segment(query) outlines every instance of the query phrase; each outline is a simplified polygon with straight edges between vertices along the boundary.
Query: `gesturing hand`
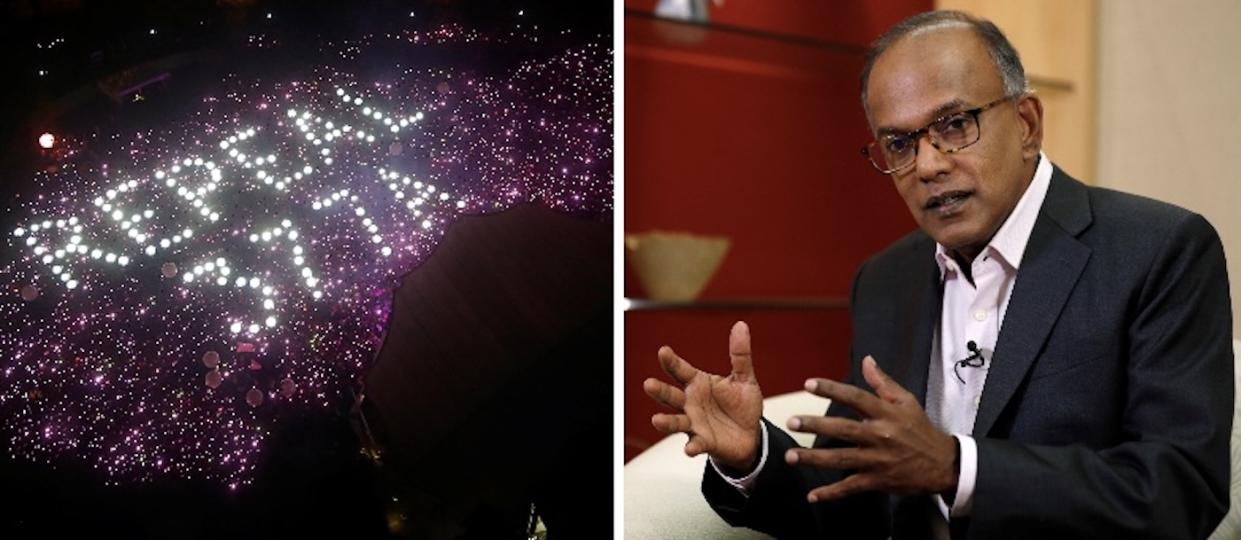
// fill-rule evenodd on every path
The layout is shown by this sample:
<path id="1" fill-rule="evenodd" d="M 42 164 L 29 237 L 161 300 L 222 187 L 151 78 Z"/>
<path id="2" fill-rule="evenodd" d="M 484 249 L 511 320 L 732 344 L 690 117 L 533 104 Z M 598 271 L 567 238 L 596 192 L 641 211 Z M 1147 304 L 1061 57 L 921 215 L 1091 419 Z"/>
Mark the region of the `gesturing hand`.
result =
<path id="1" fill-rule="evenodd" d="M 665 346 L 658 351 L 658 358 L 662 368 L 682 389 L 654 378 L 644 380 L 644 391 L 656 401 L 672 409 L 676 414 L 658 413 L 651 418 L 654 427 L 664 433 L 686 433 L 690 436 L 684 451 L 691 457 L 705 452 L 718 462 L 735 469 L 746 470 L 751 466 L 758 452 L 762 406 L 762 394 L 753 371 L 749 328 L 744 322 L 737 322 L 731 329 L 729 344 L 732 372 L 725 377 L 698 370 Z"/>
<path id="2" fill-rule="evenodd" d="M 807 498 L 811 502 L 836 499 L 862 491 L 884 491 L 898 493 L 943 493 L 955 489 L 958 474 L 954 469 L 956 446 L 952 437 L 933 426 L 915 397 L 881 371 L 873 358 L 868 355 L 862 362 L 863 377 L 877 392 L 872 394 L 856 387 L 824 379 L 811 379 L 805 384 L 808 391 L 848 406 L 861 415 L 863 421 L 823 416 L 795 416 L 788 421 L 791 430 L 821 435 L 858 444 L 854 447 L 823 449 L 794 449 L 786 452 L 787 463 L 858 471 L 842 480 L 810 491 Z"/>

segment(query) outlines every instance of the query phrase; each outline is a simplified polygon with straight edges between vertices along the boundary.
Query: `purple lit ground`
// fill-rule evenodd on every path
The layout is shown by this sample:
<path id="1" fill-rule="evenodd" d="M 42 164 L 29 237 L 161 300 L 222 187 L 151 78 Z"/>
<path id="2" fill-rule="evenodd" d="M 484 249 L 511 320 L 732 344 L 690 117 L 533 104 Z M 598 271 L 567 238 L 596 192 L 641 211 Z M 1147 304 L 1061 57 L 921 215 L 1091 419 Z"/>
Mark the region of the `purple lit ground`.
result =
<path id="1" fill-rule="evenodd" d="M 400 49 L 409 57 L 442 45 L 463 46 L 485 53 L 539 40 L 538 34 L 490 36 L 449 25 L 427 33 L 411 30 L 327 45 L 340 60 L 297 78 L 227 77 L 165 127 L 100 138 L 63 133 L 64 156 L 52 172 L 38 172 L 35 191 L 22 198 L 0 265 L 0 446 L 14 459 L 87 464 L 109 483 L 143 482 L 164 478 L 206 479 L 237 489 L 253 480 L 269 439 L 280 418 L 338 403 L 373 358 L 389 315 L 390 294 L 400 277 L 423 261 L 456 218 L 531 202 L 573 214 L 607 219 L 612 213 L 612 54 L 606 43 L 579 45 L 492 71 L 452 67 L 407 68 L 379 77 L 346 69 L 371 48 Z M 261 37 L 251 47 L 272 46 Z"/>

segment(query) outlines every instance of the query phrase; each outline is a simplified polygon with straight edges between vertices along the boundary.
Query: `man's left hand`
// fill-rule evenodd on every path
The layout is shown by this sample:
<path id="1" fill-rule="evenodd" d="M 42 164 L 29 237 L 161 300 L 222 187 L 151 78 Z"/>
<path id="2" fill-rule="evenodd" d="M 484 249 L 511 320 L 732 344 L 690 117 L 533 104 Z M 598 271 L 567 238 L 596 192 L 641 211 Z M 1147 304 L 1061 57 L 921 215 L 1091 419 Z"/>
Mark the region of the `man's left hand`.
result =
<path id="1" fill-rule="evenodd" d="M 805 465 L 856 472 L 840 481 L 811 490 L 807 496 L 810 503 L 837 499 L 860 492 L 881 491 L 906 494 L 915 493 L 943 493 L 956 490 L 957 472 L 954 467 L 957 449 L 954 438 L 933 426 L 915 397 L 883 372 L 872 357 L 868 356 L 862 362 L 863 377 L 876 390 L 874 394 L 853 386 L 825 379 L 811 379 L 806 382 L 806 390 L 855 410 L 863 419 L 859 421 L 844 418 L 820 416 L 796 416 L 789 420 L 788 427 L 792 430 L 855 443 L 856 447 L 824 449 L 800 448 L 789 450 L 784 457 L 790 465 Z"/>

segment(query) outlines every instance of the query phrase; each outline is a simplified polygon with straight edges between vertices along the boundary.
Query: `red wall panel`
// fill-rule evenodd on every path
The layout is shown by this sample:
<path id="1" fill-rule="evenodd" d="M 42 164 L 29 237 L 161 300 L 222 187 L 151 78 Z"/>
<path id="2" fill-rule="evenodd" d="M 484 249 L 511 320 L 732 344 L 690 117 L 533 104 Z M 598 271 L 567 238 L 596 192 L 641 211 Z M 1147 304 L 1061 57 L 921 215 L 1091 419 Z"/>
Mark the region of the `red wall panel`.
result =
<path id="1" fill-rule="evenodd" d="M 721 2 L 709 1 L 710 23 L 717 25 L 725 25 L 791 36 L 865 47 L 887 28 L 914 13 L 932 9 L 931 0 L 886 0 L 882 1 L 850 0 L 725 0 Z M 625 8 L 632 12 L 653 13 L 658 0 L 625 0 Z"/>
<path id="2" fill-rule="evenodd" d="M 731 250 L 703 294 L 704 298 L 792 296 L 844 297 L 858 262 L 914 227 L 912 221 L 887 177 L 877 174 L 858 151 L 870 138 L 859 103 L 857 76 L 862 63 L 860 50 L 805 46 L 676 23 L 630 17 L 626 20 L 626 53 L 625 232 L 659 229 L 723 235 L 733 240 Z M 631 274 L 626 275 L 626 296 L 640 297 L 643 293 Z"/>
<path id="3" fill-rule="evenodd" d="M 712 9 L 711 25 L 665 22 L 650 16 L 654 0 L 626 0 L 625 35 L 625 231 L 638 232 L 660 229 L 728 236 L 733 246 L 701 298 L 726 301 L 741 298 L 844 299 L 858 263 L 916 226 L 887 177 L 878 174 L 858 152 L 870 136 L 858 99 L 858 78 L 866 45 L 891 23 L 932 7 L 930 0 L 866 1 L 729 0 Z M 644 378 L 661 375 L 654 352 L 667 343 L 705 369 L 724 374 L 729 370 L 726 348 L 729 326 L 744 318 L 753 328 L 758 375 L 767 396 L 795 390 L 810 376 L 844 377 L 850 329 L 845 308 L 793 309 L 765 308 L 760 300 L 752 309 L 699 308 L 631 311 L 625 315 L 625 409 L 626 461 L 662 436 L 648 422 L 658 407 L 641 392 Z M 640 299 L 644 291 L 626 265 L 625 296 Z"/>

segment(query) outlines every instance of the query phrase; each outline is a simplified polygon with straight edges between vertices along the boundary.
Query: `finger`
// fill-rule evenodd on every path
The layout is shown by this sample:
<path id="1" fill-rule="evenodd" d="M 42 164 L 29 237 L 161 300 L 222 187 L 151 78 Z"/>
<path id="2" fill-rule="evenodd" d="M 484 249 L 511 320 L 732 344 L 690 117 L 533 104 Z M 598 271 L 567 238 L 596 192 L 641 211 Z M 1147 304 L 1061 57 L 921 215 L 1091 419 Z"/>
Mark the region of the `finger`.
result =
<path id="1" fill-rule="evenodd" d="M 870 446 L 877 442 L 878 437 L 869 430 L 866 425 L 861 422 L 845 418 L 820 416 L 796 416 L 789 419 L 787 424 L 790 430 L 806 433 L 810 433 L 862 445 Z"/>
<path id="2" fill-rule="evenodd" d="M 684 448 L 686 455 L 690 457 L 694 457 L 707 451 L 707 446 L 704 440 L 699 436 L 691 434 Z"/>
<path id="3" fill-rule="evenodd" d="M 691 422 L 687 415 L 681 414 L 674 414 L 658 413 L 653 415 L 651 421 L 653 426 L 658 430 L 664 433 L 670 434 L 677 433 L 688 433 L 691 429 Z"/>
<path id="4" fill-rule="evenodd" d="M 853 409 L 866 418 L 873 418 L 881 416 L 883 412 L 884 403 L 875 395 L 850 385 L 826 379 L 815 378 L 807 380 L 805 384 L 806 390 L 817 395 L 831 399 L 836 403 L 845 405 Z"/>
<path id="5" fill-rule="evenodd" d="M 657 379 L 653 378 L 647 378 L 643 384 L 643 388 L 646 394 L 659 403 L 672 409 L 681 413 L 684 409 L 686 398 L 684 391 Z"/>
<path id="6" fill-rule="evenodd" d="M 879 368 L 878 364 L 872 356 L 868 355 L 862 361 L 862 369 L 864 378 L 875 390 L 877 395 L 884 400 L 893 403 L 907 403 L 915 397 Z"/>
<path id="7" fill-rule="evenodd" d="M 858 493 L 868 491 L 873 491 L 879 488 L 878 481 L 868 474 L 860 473 L 849 476 L 841 481 L 814 489 L 808 493 L 807 500 L 812 503 L 835 500 Z"/>
<path id="8" fill-rule="evenodd" d="M 671 377 L 682 385 L 687 385 L 700 371 L 681 358 L 668 346 L 662 346 L 658 352 L 658 359 L 663 370 Z"/>
<path id="9" fill-rule="evenodd" d="M 751 349 L 751 339 L 748 324 L 743 321 L 738 321 L 733 326 L 730 332 L 729 343 L 729 352 L 732 368 L 732 377 L 739 382 L 747 382 L 754 377 Z"/>
<path id="10" fill-rule="evenodd" d="M 827 449 L 799 448 L 787 450 L 785 457 L 786 462 L 791 465 L 801 465 L 840 470 L 865 469 L 875 464 L 876 460 L 874 451 L 853 447 Z"/>

